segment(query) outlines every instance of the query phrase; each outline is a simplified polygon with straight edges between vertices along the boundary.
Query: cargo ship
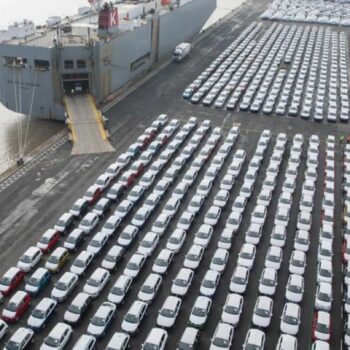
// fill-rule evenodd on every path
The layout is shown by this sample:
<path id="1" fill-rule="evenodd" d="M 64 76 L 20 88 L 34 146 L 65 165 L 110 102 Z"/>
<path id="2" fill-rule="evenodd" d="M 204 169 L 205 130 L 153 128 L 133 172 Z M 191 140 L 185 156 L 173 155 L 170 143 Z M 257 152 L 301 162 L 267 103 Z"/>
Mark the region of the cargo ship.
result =
<path id="1" fill-rule="evenodd" d="M 191 40 L 201 29 L 216 7 L 216 0 L 149 0 L 104 2 L 93 0 L 89 0 L 90 6 L 79 9 L 78 14 L 62 19 L 57 16 L 49 18 L 46 25 L 33 28 L 32 23 L 29 32 L 22 30 L 18 36 L 10 37 L 4 33 L 0 46 L 0 100 L 8 109 L 37 118 L 59 120 L 64 121 L 67 115 L 65 99 L 69 96 L 85 95 L 98 106 L 110 100 L 114 94 L 129 82 L 139 77 L 160 62 L 171 56 L 176 45 L 182 42 Z"/>

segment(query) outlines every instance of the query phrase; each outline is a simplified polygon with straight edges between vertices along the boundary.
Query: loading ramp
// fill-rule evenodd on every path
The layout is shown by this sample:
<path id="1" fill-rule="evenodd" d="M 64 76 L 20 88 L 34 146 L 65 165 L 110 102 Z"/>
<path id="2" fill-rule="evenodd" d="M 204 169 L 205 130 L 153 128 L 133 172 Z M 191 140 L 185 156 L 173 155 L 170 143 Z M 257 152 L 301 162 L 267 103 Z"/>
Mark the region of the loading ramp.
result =
<path id="1" fill-rule="evenodd" d="M 102 115 L 96 107 L 93 97 L 88 94 L 64 96 L 64 102 L 67 114 L 67 123 L 70 130 L 73 144 L 72 155 L 86 154 L 110 152 L 115 151 L 108 139 L 108 133 L 105 129 Z"/>

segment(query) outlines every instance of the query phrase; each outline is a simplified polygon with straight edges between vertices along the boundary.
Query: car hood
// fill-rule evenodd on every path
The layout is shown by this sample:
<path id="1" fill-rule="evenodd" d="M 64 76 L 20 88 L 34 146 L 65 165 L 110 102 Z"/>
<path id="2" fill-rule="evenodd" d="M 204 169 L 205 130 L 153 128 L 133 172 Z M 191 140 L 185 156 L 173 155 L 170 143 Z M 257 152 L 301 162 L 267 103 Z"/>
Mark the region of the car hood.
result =
<path id="1" fill-rule="evenodd" d="M 69 291 L 65 291 L 59 290 L 55 288 L 54 288 L 51 293 L 52 298 L 56 299 L 60 299 L 66 297 L 68 292 Z"/>
<path id="2" fill-rule="evenodd" d="M 27 322 L 28 326 L 31 327 L 35 328 L 39 328 L 45 323 L 45 319 L 39 319 L 35 317 L 31 316 L 30 316 Z"/>
<path id="3" fill-rule="evenodd" d="M 80 315 L 78 314 L 73 313 L 69 311 L 66 311 L 64 315 L 64 319 L 69 322 L 74 323 L 78 321 L 80 317 Z"/>
<path id="4" fill-rule="evenodd" d="M 87 332 L 92 335 L 96 335 L 98 336 L 102 334 L 105 329 L 105 327 L 99 327 L 90 323 L 87 329 Z"/>
<path id="5" fill-rule="evenodd" d="M 2 315 L 3 317 L 14 318 L 16 317 L 16 312 L 5 309 L 4 309 L 2 313 Z"/>

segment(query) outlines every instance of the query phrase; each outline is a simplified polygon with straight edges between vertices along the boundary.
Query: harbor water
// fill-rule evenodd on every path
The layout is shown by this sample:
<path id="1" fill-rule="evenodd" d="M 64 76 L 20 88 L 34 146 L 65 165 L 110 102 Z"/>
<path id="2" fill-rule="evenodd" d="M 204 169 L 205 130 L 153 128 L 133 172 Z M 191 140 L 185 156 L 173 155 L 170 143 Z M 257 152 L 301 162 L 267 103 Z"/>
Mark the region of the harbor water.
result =
<path id="1" fill-rule="evenodd" d="M 21 114 L 10 111 L 0 104 L 0 174 L 15 164 L 21 154 L 27 155 L 51 137 L 64 128 L 64 124 L 46 120 L 37 120 Z M 16 21 L 20 21 L 24 19 L 33 20 L 36 25 L 45 23 L 46 19 L 51 16 L 56 15 L 63 17 L 77 13 L 78 7 L 88 5 L 87 0 L 17 0 L 15 7 L 12 2 L 6 1 L 0 1 L 0 29 L 5 28 L 10 24 Z M 217 8 L 205 26 L 209 26 L 243 3 L 245 0 L 217 0 Z"/>

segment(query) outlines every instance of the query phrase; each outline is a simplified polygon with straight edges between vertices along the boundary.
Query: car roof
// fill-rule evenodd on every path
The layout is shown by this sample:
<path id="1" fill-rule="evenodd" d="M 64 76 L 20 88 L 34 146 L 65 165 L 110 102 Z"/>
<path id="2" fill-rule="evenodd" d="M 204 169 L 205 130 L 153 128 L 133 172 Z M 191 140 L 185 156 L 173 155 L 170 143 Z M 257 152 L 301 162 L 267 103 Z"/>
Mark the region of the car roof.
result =
<path id="1" fill-rule="evenodd" d="M 199 330 L 193 327 L 186 327 L 182 335 L 181 340 L 182 342 L 191 344 L 194 340 L 199 332 Z"/>
<path id="2" fill-rule="evenodd" d="M 164 302 L 162 308 L 174 308 L 177 304 L 182 302 L 182 299 L 178 297 L 171 295 L 167 297 Z"/>
<path id="3" fill-rule="evenodd" d="M 77 278 L 77 275 L 71 272 L 68 271 L 66 272 L 60 277 L 59 281 L 65 283 L 63 282 L 68 282 L 75 278 L 76 276 Z"/>
<path id="4" fill-rule="evenodd" d="M 50 298 L 44 297 L 46 298 L 41 299 L 41 300 L 35 308 L 38 309 L 42 310 L 46 310 L 51 304 L 56 304 L 58 303 L 54 300 Z"/>
<path id="5" fill-rule="evenodd" d="M 76 228 L 68 235 L 71 237 L 77 237 L 82 234 L 85 234 L 84 231 L 78 228 Z"/>
<path id="6" fill-rule="evenodd" d="M 16 332 L 12 335 L 11 340 L 17 343 L 21 343 L 27 335 L 27 334 L 31 334 L 34 335 L 34 331 L 28 328 L 24 327 L 19 327 Z"/>
<path id="7" fill-rule="evenodd" d="M 287 313 L 296 317 L 299 317 L 300 313 L 300 306 L 296 304 L 291 302 L 287 302 L 285 305 L 285 313 Z"/>
<path id="8" fill-rule="evenodd" d="M 328 324 L 329 326 L 330 322 L 330 313 L 328 312 L 322 311 L 318 311 L 317 314 L 317 322 L 319 322 L 323 324 Z"/>
<path id="9" fill-rule="evenodd" d="M 75 297 L 72 302 L 72 304 L 77 305 L 79 306 L 84 304 L 86 301 L 87 300 L 91 298 L 92 297 L 88 294 L 83 292 L 79 292 Z"/>
<path id="10" fill-rule="evenodd" d="M 26 292 L 22 291 L 18 291 L 11 297 L 10 302 L 13 302 L 17 304 L 18 303 L 27 295 L 29 295 Z"/>
<path id="11" fill-rule="evenodd" d="M 107 347 L 113 349 L 119 349 L 120 345 L 124 343 L 125 339 L 130 339 L 130 335 L 127 334 L 122 332 L 116 332 L 112 337 L 109 342 Z"/>
<path id="12" fill-rule="evenodd" d="M 249 337 L 249 342 L 252 344 L 257 345 L 261 345 L 262 342 L 264 337 L 265 337 L 265 333 L 263 331 L 256 329 L 249 329 L 248 333 Z"/>
<path id="13" fill-rule="evenodd" d="M 65 323 L 61 322 L 58 322 L 50 332 L 49 335 L 54 338 L 60 338 L 62 334 L 67 328 L 71 328 L 70 326 Z"/>
<path id="14" fill-rule="evenodd" d="M 115 304 L 108 302 L 104 302 L 104 303 L 100 305 L 100 306 L 97 310 L 95 314 L 95 316 L 98 315 L 100 317 L 106 317 L 112 308 L 114 309 L 116 308 Z"/>
<path id="15" fill-rule="evenodd" d="M 232 326 L 228 324 L 223 322 L 219 322 L 215 331 L 215 332 L 214 336 L 223 339 L 227 339 L 231 330 L 233 330 L 233 326 Z"/>
<path id="16" fill-rule="evenodd" d="M 90 252 L 86 250 L 84 250 L 76 257 L 82 260 L 85 260 L 91 256 L 93 256 L 93 253 Z"/>
<path id="17" fill-rule="evenodd" d="M 197 307 L 206 308 L 209 303 L 210 303 L 211 299 L 205 296 L 204 296 L 201 295 L 196 298 L 194 306 L 195 305 Z"/>
<path id="18" fill-rule="evenodd" d="M 90 220 L 90 221 L 94 219 L 96 217 L 98 217 L 97 214 L 93 213 L 94 212 L 91 212 L 87 213 L 84 217 L 84 219 Z"/>
<path id="19" fill-rule="evenodd" d="M 152 328 L 147 337 L 146 341 L 148 341 L 155 338 L 159 339 L 165 335 L 167 335 L 168 334 L 166 330 L 165 330 L 161 328 L 155 327 L 153 328 Z"/>
<path id="20" fill-rule="evenodd" d="M 162 280 L 162 278 L 159 274 L 155 273 L 150 273 L 146 279 L 144 283 L 145 284 L 150 285 L 154 285 L 160 280 Z"/>
<path id="21" fill-rule="evenodd" d="M 42 267 L 38 267 L 40 268 L 37 268 L 34 272 L 31 277 L 33 277 L 37 279 L 37 278 L 39 279 L 44 275 L 49 272 L 48 271 L 48 270 Z"/>
<path id="22" fill-rule="evenodd" d="M 147 306 L 148 305 L 144 302 L 140 300 L 135 300 L 132 304 L 128 311 L 129 314 L 137 314 L 143 306 Z"/>

